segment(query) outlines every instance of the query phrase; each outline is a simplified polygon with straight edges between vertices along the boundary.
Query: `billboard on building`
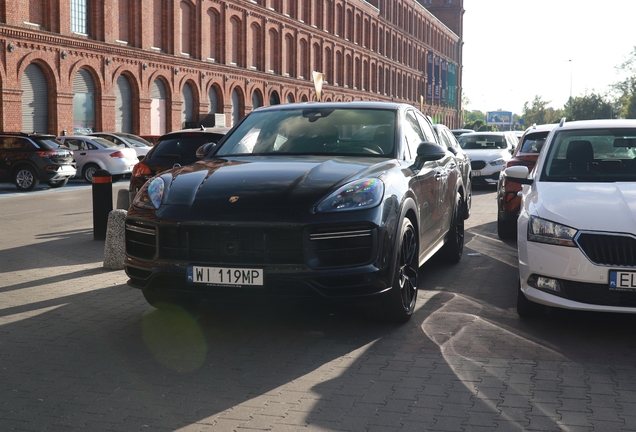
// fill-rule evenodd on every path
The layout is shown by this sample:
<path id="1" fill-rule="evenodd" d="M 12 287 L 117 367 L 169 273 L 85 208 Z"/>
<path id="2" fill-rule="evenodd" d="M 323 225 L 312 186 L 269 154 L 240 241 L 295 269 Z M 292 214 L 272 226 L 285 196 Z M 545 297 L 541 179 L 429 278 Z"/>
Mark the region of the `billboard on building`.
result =
<path id="1" fill-rule="evenodd" d="M 513 117 L 513 113 L 506 111 L 491 111 L 487 113 L 487 124 L 497 125 L 502 126 L 511 124 Z"/>

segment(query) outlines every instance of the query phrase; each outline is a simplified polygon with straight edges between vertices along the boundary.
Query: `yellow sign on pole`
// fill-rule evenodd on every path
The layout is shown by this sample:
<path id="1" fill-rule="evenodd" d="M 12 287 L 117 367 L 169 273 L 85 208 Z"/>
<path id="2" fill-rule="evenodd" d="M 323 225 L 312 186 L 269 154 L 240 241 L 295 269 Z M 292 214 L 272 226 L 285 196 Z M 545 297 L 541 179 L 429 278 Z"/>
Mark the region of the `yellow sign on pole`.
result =
<path id="1" fill-rule="evenodd" d="M 312 76 L 314 83 L 316 92 L 316 96 L 318 102 L 321 98 L 321 93 L 324 80 L 324 74 L 316 71 L 312 71 Z"/>

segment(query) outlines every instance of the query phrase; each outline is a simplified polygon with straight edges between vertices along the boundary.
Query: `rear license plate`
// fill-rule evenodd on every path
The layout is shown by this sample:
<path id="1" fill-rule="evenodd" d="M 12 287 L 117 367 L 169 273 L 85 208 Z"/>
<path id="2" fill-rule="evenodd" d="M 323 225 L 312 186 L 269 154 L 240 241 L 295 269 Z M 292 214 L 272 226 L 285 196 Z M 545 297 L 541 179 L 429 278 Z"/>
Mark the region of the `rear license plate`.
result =
<path id="1" fill-rule="evenodd" d="M 229 286 L 262 286 L 264 282 L 264 273 L 263 269 L 236 268 L 214 267 L 210 267 L 188 266 L 188 271 L 187 280 L 191 283 L 196 283 Z"/>
<path id="2" fill-rule="evenodd" d="M 480 177 L 481 175 L 481 171 L 472 171 L 472 176 L 476 177 Z"/>
<path id="3" fill-rule="evenodd" d="M 609 289 L 619 291 L 636 291 L 636 272 L 632 271 L 622 271 L 610 270 L 609 273 Z"/>

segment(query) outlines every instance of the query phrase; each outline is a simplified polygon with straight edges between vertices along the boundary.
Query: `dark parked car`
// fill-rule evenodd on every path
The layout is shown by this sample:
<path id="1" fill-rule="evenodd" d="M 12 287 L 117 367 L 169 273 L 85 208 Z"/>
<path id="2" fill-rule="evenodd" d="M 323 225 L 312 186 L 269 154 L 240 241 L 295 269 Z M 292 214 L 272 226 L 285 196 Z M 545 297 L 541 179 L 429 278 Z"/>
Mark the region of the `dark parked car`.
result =
<path id="1" fill-rule="evenodd" d="M 68 149 L 63 147 L 54 135 L 2 132 L 0 136 L 0 182 L 13 182 L 19 190 L 29 191 L 38 186 L 40 182 L 46 182 L 50 187 L 55 188 L 63 186 L 76 174 L 76 168 L 73 159 L 73 153 Z"/>
<path id="2" fill-rule="evenodd" d="M 517 219 L 520 211 L 521 199 L 519 193 L 522 189 L 521 184 L 511 181 L 504 175 L 500 175 L 498 183 L 497 199 L 498 207 L 498 217 L 497 221 L 498 235 L 501 239 L 513 239 L 516 237 L 517 225 Z M 527 129 L 521 138 L 515 149 L 511 159 L 506 162 L 504 169 L 509 167 L 522 165 L 528 167 L 529 172 L 533 169 L 538 157 L 547 137 L 557 124 L 548 124 L 544 125 L 535 125 Z"/>
<path id="3" fill-rule="evenodd" d="M 440 144 L 429 120 L 417 110 L 406 104 L 370 102 L 286 104 L 257 109 L 244 118 L 217 146 L 210 148 L 204 160 L 164 172 L 145 184 L 133 200 L 125 221 L 126 252 L 125 267 L 131 286 L 141 289 L 148 303 L 159 308 L 176 304 L 191 307 L 201 299 L 225 295 L 236 296 L 273 295 L 311 296 L 352 301 L 382 321 L 406 322 L 416 308 L 418 267 L 438 252 L 450 263 L 461 260 L 464 242 L 464 199 L 466 192 L 454 155 Z M 360 139 L 356 132 L 370 126 L 378 126 L 371 137 Z"/>
<path id="4" fill-rule="evenodd" d="M 143 185 L 148 180 L 157 174 L 173 167 L 176 165 L 181 166 L 189 165 L 199 160 L 196 154 L 197 149 L 206 144 L 211 143 L 217 143 L 229 130 L 229 128 L 214 127 L 216 128 L 186 129 L 168 133 L 160 137 L 157 143 L 135 167 L 133 170 L 129 188 L 130 192 L 137 192 Z"/>
<path id="5" fill-rule="evenodd" d="M 469 156 L 461 147 L 455 136 L 449 128 L 442 124 L 435 124 L 433 126 L 438 135 L 440 141 L 449 151 L 455 155 L 459 170 L 462 174 L 463 183 L 466 191 L 464 217 L 469 218 L 470 214 L 472 199 L 472 177 L 471 162 Z"/>

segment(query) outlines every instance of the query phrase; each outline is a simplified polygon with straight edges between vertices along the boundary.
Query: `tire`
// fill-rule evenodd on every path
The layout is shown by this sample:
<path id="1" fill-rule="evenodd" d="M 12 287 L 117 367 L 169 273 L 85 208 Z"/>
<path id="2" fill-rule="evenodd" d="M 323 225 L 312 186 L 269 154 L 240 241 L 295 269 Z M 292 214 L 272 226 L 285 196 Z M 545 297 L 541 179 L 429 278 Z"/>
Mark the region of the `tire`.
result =
<path id="1" fill-rule="evenodd" d="M 417 285 L 419 265 L 419 252 L 417 232 L 409 218 L 403 218 L 399 239 L 395 256 L 393 284 L 389 292 L 371 311 L 373 318 L 380 321 L 395 323 L 403 323 L 408 321 L 414 312 L 417 298 Z"/>
<path id="2" fill-rule="evenodd" d="M 465 232 L 464 231 L 465 218 L 463 213 L 464 211 L 464 206 L 462 197 L 458 194 L 454 209 L 454 213 L 452 218 L 447 241 L 441 251 L 443 256 L 444 260 L 450 263 L 459 263 L 463 253 Z"/>
<path id="3" fill-rule="evenodd" d="M 520 280 L 518 277 L 517 302 L 517 311 L 518 315 L 522 318 L 529 318 L 541 316 L 545 313 L 545 306 L 534 302 L 530 301 L 521 290 Z"/>
<path id="4" fill-rule="evenodd" d="M 498 214 L 497 225 L 498 237 L 503 240 L 515 239 L 517 234 L 517 223 L 516 219 L 512 219 L 508 220 L 503 219 L 500 214 Z"/>
<path id="5" fill-rule="evenodd" d="M 58 188 L 66 185 L 67 184 L 69 179 L 67 177 L 66 179 L 54 181 L 50 181 L 46 183 L 52 188 Z"/>
<path id="6" fill-rule="evenodd" d="M 39 179 L 34 169 L 28 166 L 23 166 L 18 168 L 14 175 L 13 180 L 16 187 L 21 191 L 30 191 L 39 185 Z"/>
<path id="7" fill-rule="evenodd" d="M 195 311 L 199 302 L 193 299 L 180 299 L 172 297 L 167 297 L 148 290 L 141 290 L 148 304 L 156 308 L 156 309 L 170 311 L 168 310 L 182 309 L 188 311 Z"/>
<path id="8" fill-rule="evenodd" d="M 99 166 L 95 164 L 87 164 L 89 165 L 85 166 L 82 173 L 84 178 L 87 183 L 92 183 L 92 180 L 93 176 L 96 171 L 100 170 Z"/>

